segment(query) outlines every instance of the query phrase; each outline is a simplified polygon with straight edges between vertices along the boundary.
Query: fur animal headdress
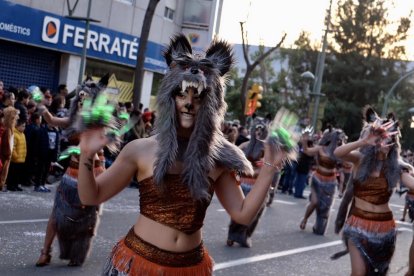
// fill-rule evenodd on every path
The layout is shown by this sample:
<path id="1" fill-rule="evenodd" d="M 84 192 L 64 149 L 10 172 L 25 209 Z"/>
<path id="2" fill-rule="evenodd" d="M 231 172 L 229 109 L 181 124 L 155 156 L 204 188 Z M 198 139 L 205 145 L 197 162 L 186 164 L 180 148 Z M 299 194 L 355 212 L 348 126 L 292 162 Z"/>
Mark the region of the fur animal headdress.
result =
<path id="1" fill-rule="evenodd" d="M 182 175 L 183 181 L 189 188 L 193 197 L 197 199 L 207 198 L 209 185 L 208 173 L 216 165 L 221 166 L 251 174 L 252 170 L 250 163 L 246 159 L 242 151 L 225 139 L 220 129 L 226 108 L 223 90 L 226 74 L 232 66 L 234 61 L 231 46 L 222 40 L 214 40 L 204 54 L 194 54 L 189 41 L 182 33 L 172 38 L 169 45 L 164 52 L 164 56 L 169 69 L 163 79 L 157 97 L 158 114 L 155 125 L 155 132 L 159 147 L 155 164 L 154 173 L 155 182 L 160 186 L 164 185 L 163 178 L 177 158 L 179 144 L 177 134 L 177 113 L 175 105 L 175 97 L 179 91 L 185 91 L 187 86 L 195 88 L 200 95 L 201 105 L 197 115 L 193 131 L 188 141 L 181 142 L 186 148 L 183 158 L 184 168 Z"/>
<path id="2" fill-rule="evenodd" d="M 270 121 L 266 118 L 256 116 L 253 121 L 250 131 L 250 139 L 247 146 L 244 151 L 246 156 L 248 160 L 253 162 L 258 160 L 262 157 L 264 149 L 264 141 L 268 135 L 268 128 Z M 258 140 L 256 136 L 256 131 L 260 131 L 260 135 Z"/>
<path id="3" fill-rule="evenodd" d="M 100 94 L 105 90 L 108 83 L 109 78 L 109 74 L 105 74 L 99 81 L 93 81 L 93 79 L 89 77 L 80 85 L 77 86 L 74 92 L 75 96 L 71 100 L 69 111 L 69 117 L 71 124 L 68 128 L 64 129 L 64 135 L 69 138 L 75 136 L 87 128 L 84 119 L 81 114 L 80 110 L 83 104 L 87 99 L 94 103 Z M 116 141 L 108 147 L 111 151 L 116 152 L 118 149 L 118 145 L 119 141 Z M 107 127 L 112 128 L 116 129 L 117 125 L 115 120 L 111 120 L 111 121 Z"/>
<path id="4" fill-rule="evenodd" d="M 409 164 L 405 164 L 400 157 L 400 152 L 401 148 L 399 140 L 399 134 L 391 136 L 389 143 L 393 143 L 389 150 L 384 166 L 384 172 L 390 189 L 394 188 L 398 182 L 400 177 L 401 168 Z M 366 180 L 369 176 L 377 167 L 379 161 L 377 157 L 379 149 L 378 146 L 372 145 L 368 145 L 360 149 L 360 152 L 364 155 L 361 161 L 357 172 L 355 176 L 356 180 L 362 182 Z M 394 122 L 393 126 L 386 131 L 390 132 L 399 131 L 399 126 L 394 114 L 390 113 L 386 118 L 380 118 L 379 116 L 372 107 L 368 105 L 363 108 L 363 128 L 359 136 L 362 137 L 369 134 L 367 133 L 372 130 L 374 124 L 383 124 L 389 122 Z"/>
<path id="5" fill-rule="evenodd" d="M 71 100 L 69 112 L 69 116 L 72 122 L 76 121 L 76 116 L 77 116 L 80 105 L 85 98 L 91 98 L 93 101 L 97 97 L 99 93 L 103 91 L 106 87 L 108 83 L 109 79 L 109 74 L 104 75 L 98 82 L 93 81 L 89 76 L 82 84 L 77 86 L 75 90 L 75 96 Z"/>
<path id="6" fill-rule="evenodd" d="M 323 133 L 322 137 L 319 142 L 319 145 L 325 146 L 327 148 L 327 152 L 326 152 L 330 157 L 331 158 L 335 160 L 337 159 L 334 155 L 333 153 L 336 148 L 337 147 L 342 144 L 345 138 L 345 134 L 341 129 L 335 128 L 330 125 L 328 127 Z"/>

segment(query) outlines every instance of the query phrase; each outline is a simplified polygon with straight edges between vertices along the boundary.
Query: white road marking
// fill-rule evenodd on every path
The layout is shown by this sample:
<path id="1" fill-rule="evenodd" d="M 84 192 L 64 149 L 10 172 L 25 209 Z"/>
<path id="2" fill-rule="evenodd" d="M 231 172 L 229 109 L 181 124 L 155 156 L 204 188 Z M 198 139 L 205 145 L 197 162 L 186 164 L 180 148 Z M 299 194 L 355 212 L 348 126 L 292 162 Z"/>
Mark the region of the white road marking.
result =
<path id="1" fill-rule="evenodd" d="M 34 219 L 30 220 L 16 220 L 4 221 L 0 221 L 0 224 L 10 224 L 27 223 L 31 223 L 42 222 L 46 222 L 49 220 L 47 219 Z"/>
<path id="2" fill-rule="evenodd" d="M 410 226 L 414 225 L 413 224 L 409 222 L 404 222 L 397 220 L 394 221 L 398 224 Z"/>
<path id="3" fill-rule="evenodd" d="M 274 202 L 287 205 L 296 205 L 298 204 L 293 202 L 281 200 L 274 200 Z M 218 212 L 225 212 L 225 209 L 219 208 L 221 209 L 217 209 Z"/>
<path id="4" fill-rule="evenodd" d="M 295 205 L 298 204 L 293 202 L 281 200 L 274 200 L 274 202 L 288 205 Z"/>
<path id="5" fill-rule="evenodd" d="M 284 251 L 265 254 L 252 257 L 238 259 L 236 260 L 220 263 L 214 264 L 214 271 L 220 270 L 231 267 L 262 261 L 281 257 L 300 253 L 318 249 L 334 246 L 342 244 L 342 240 L 339 240 L 326 243 L 310 246 L 292 249 Z"/>
<path id="6" fill-rule="evenodd" d="M 408 232 L 413 232 L 413 230 L 408 228 L 400 227 L 396 229 L 398 230 L 396 231 L 405 232 L 403 231 Z"/>

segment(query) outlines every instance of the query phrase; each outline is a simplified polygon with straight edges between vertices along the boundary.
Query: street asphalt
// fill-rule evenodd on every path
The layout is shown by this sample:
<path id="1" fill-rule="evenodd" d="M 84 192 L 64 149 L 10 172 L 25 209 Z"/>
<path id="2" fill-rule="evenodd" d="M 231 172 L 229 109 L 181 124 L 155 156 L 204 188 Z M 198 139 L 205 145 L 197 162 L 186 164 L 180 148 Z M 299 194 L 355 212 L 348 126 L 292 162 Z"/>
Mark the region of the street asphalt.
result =
<path id="1" fill-rule="evenodd" d="M 340 236 L 333 234 L 333 223 L 340 200 L 336 197 L 332 210 L 330 221 L 326 236 L 315 236 L 311 230 L 315 215 L 311 217 L 304 232 L 299 229 L 299 223 L 304 213 L 307 200 L 294 198 L 288 195 L 277 193 L 272 205 L 267 208 L 253 237 L 253 247 L 248 249 L 235 245 L 229 248 L 226 244 L 229 217 L 215 197 L 207 213 L 203 230 L 204 242 L 215 261 L 214 275 L 221 276 L 250 275 L 313 276 L 328 275 L 337 276 L 350 274 L 350 265 L 349 254 L 335 261 L 330 260 L 330 256 L 344 248 Z M 32 192 L 32 188 L 24 187 L 24 192 L 14 192 L 0 193 L 0 275 L 32 276 L 39 275 L 100 275 L 104 263 L 112 247 L 133 225 L 139 213 L 138 190 L 133 188 L 126 188 L 119 194 L 104 204 L 97 235 L 94 239 L 91 254 L 82 267 L 68 267 L 66 262 L 58 258 L 59 247 L 56 241 L 53 246 L 52 261 L 49 266 L 38 268 L 34 266 L 42 247 L 48 217 L 52 208 L 56 185 L 47 185 L 53 191 L 49 193 Z M 397 221 L 399 231 L 396 250 L 391 265 L 389 275 L 403 275 L 407 268 L 409 246 L 413 236 L 411 223 Z M 404 199 L 395 194 L 391 201 L 391 207 L 397 220 L 401 217 Z M 309 193 L 308 187 L 304 193 Z"/>

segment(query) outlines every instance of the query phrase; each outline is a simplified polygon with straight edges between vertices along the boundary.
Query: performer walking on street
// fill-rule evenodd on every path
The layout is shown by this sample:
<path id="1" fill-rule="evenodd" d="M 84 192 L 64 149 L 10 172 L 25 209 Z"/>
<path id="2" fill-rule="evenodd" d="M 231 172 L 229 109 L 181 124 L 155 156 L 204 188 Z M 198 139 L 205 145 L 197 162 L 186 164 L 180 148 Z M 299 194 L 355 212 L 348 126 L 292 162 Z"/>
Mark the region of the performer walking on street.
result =
<path id="1" fill-rule="evenodd" d="M 92 239 L 95 235 L 99 219 L 100 208 L 99 204 L 82 204 L 79 198 L 78 190 L 79 152 L 73 148 L 69 148 L 66 152 L 70 161 L 69 165 L 58 186 L 56 192 L 53 208 L 47 224 L 45 240 L 40 256 L 35 266 L 41 267 L 49 264 L 51 260 L 52 243 L 57 235 L 60 249 L 60 253 L 59 258 L 69 260 L 68 266 L 81 266 L 86 259 L 90 250 Z M 81 131 L 79 108 L 85 103 L 86 99 L 91 98 L 96 98 L 103 90 L 107 86 L 108 77 L 104 76 L 98 83 L 91 81 L 86 81 L 81 85 L 77 87 L 75 96 L 72 100 L 69 117 L 61 118 L 53 116 L 44 106 L 39 105 L 39 111 L 50 125 L 64 127 L 70 144 L 73 146 L 79 145 L 79 131 Z M 103 152 L 102 150 L 92 157 L 91 171 L 97 176 L 105 170 Z"/>
<path id="2" fill-rule="evenodd" d="M 82 133 L 80 146 L 81 150 L 79 172 L 79 194 L 83 203 L 89 205 L 97 205 L 109 199 L 128 186 L 132 177 L 136 175 L 140 186 L 140 214 L 135 224 L 124 238 L 119 241 L 113 249 L 104 269 L 104 275 L 212 275 L 213 262 L 203 244 L 201 231 L 207 209 L 214 193 L 231 217 L 240 224 L 248 224 L 253 220 L 265 198 L 274 173 L 287 157 L 286 136 L 279 138 L 271 136 L 265 146 L 264 157 L 265 163 L 251 192 L 244 198 L 242 191 L 237 182 L 237 175 L 242 172 L 246 174 L 253 173 L 251 165 L 240 149 L 226 140 L 220 130 L 226 106 L 224 101 L 223 86 L 226 74 L 233 65 L 232 50 L 226 42 L 214 40 L 205 53 L 194 53 L 188 40 L 184 35 L 176 35 L 163 54 L 169 69 L 164 77 L 157 97 L 158 113 L 155 129 L 156 135 L 146 138 L 134 140 L 124 147 L 112 165 L 96 179 L 91 169 L 94 155 L 107 143 L 108 139 L 103 128 L 90 129 Z"/>
<path id="3" fill-rule="evenodd" d="M 339 159 L 334 156 L 333 153 L 337 146 L 341 145 L 344 134 L 343 134 L 342 130 L 329 127 L 324 133 L 318 144 L 313 147 L 308 147 L 309 132 L 305 131 L 302 137 L 303 154 L 304 153 L 309 156 L 315 156 L 317 163 L 317 170 L 312 174 L 310 201 L 306 209 L 304 217 L 300 224 L 300 228 L 304 231 L 308 219 L 316 208 L 316 221 L 313 227 L 313 233 L 319 235 L 324 235 L 326 230 L 330 213 L 330 209 L 334 199 L 335 189 L 337 186 L 336 170 Z"/>
<path id="4" fill-rule="evenodd" d="M 242 149 L 246 156 L 253 166 L 254 172 L 254 176 L 242 175 L 240 180 L 242 189 L 245 197 L 249 193 L 255 183 L 260 170 L 263 165 L 264 147 L 264 141 L 268 134 L 267 128 L 269 123 L 268 121 L 262 118 L 256 117 L 253 122 L 250 136 L 250 140 L 240 145 L 239 148 Z M 247 225 L 242 225 L 231 220 L 229 227 L 227 241 L 227 246 L 232 246 L 235 242 L 239 243 L 242 247 L 246 247 L 250 248 L 252 245 L 251 237 L 265 209 L 265 200 L 259 210 L 259 211 L 251 224 Z"/>
<path id="5" fill-rule="evenodd" d="M 397 231 L 395 225 L 392 212 L 389 206 L 389 201 L 395 187 L 400 180 L 409 188 L 414 188 L 414 179 L 410 174 L 412 167 L 400 158 L 399 130 L 396 122 L 393 118 L 381 119 L 371 107 L 365 107 L 364 112 L 367 121 L 361 133 L 359 140 L 342 145 L 335 150 L 335 156 L 348 162 L 352 162 L 354 166 L 352 181 L 348 183 L 348 187 L 338 211 L 335 232 L 339 233 L 343 226 L 343 237 L 347 250 L 335 254 L 331 259 L 335 259 L 349 252 L 351 257 L 352 275 L 386 275 L 395 249 Z M 348 215 L 348 206 L 352 202 Z"/>

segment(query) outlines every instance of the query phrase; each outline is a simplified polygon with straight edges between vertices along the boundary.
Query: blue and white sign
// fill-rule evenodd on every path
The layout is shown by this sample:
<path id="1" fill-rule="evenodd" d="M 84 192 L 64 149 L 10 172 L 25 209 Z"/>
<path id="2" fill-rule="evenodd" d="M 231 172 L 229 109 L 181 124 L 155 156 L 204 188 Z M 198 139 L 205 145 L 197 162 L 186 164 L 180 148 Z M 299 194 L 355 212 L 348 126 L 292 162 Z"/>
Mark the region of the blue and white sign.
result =
<path id="1" fill-rule="evenodd" d="M 0 39 L 4 39 L 69 53 L 81 55 L 82 50 L 85 38 L 85 22 L 77 21 L 53 14 L 21 5 L 9 2 L 5 0 L 0 0 L 0 9 L 1 13 L 0 22 Z M 135 67 L 138 50 L 139 38 L 131 35 L 119 32 L 91 24 L 88 34 L 87 45 L 87 56 L 130 66 Z M 146 70 L 164 73 L 167 68 L 167 66 L 162 55 L 163 45 L 149 41 L 147 46 L 146 57 L 144 66 Z"/>

